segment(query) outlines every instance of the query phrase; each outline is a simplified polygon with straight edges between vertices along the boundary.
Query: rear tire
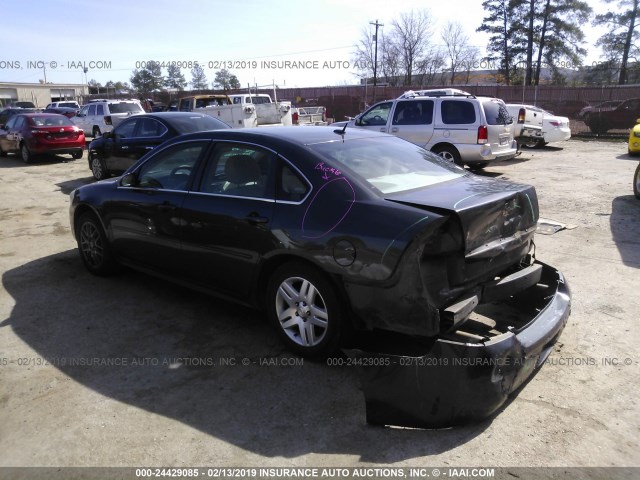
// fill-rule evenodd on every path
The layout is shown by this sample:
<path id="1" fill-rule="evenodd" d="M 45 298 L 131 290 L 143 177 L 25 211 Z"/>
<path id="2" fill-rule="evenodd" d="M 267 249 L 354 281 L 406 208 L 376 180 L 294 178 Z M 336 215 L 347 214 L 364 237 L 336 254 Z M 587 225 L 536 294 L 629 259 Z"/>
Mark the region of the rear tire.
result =
<path id="1" fill-rule="evenodd" d="M 266 306 L 269 319 L 281 340 L 288 349 L 301 356 L 316 359 L 322 359 L 337 353 L 350 333 L 350 325 L 344 314 L 344 308 L 339 299 L 334 286 L 324 274 L 308 264 L 300 262 L 291 262 L 283 265 L 275 270 L 268 282 L 266 296 Z"/>
<path id="2" fill-rule="evenodd" d="M 101 136 L 102 134 L 100 128 L 96 126 L 94 126 L 92 132 L 92 136 L 95 138 L 97 138 Z"/>
<path id="3" fill-rule="evenodd" d="M 454 147 L 442 146 L 436 148 L 432 150 L 432 152 L 453 163 L 459 166 L 464 166 L 459 153 Z"/>
<path id="4" fill-rule="evenodd" d="M 110 177 L 110 173 L 107 168 L 105 163 L 98 153 L 92 153 L 90 159 L 90 168 L 95 179 L 98 180 L 102 180 Z"/>
<path id="5" fill-rule="evenodd" d="M 637 199 L 640 199 L 640 163 L 639 163 L 635 171 L 633 185 L 634 194 Z"/>
<path id="6" fill-rule="evenodd" d="M 4 151 L 1 145 L 0 146 L 0 157 L 6 157 L 8 154 L 8 152 Z"/>
<path id="7" fill-rule="evenodd" d="M 81 215 L 76 222 L 76 235 L 79 252 L 83 263 L 89 272 L 98 276 L 107 276 L 113 274 L 118 268 L 118 264 L 111 251 L 111 248 L 101 223 L 93 213 L 88 212 Z"/>

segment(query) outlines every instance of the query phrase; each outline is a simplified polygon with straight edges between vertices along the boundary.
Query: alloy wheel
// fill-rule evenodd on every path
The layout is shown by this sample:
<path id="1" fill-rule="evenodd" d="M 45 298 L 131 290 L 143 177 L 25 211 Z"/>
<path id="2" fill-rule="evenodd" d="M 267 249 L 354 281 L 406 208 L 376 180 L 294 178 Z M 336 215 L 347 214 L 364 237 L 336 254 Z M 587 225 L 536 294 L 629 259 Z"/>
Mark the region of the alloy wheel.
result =
<path id="1" fill-rule="evenodd" d="M 281 327 L 286 335 L 295 343 L 303 347 L 313 347 L 319 345 L 323 340 L 327 332 L 329 319 L 327 306 L 319 290 L 307 279 L 300 277 L 289 277 L 282 281 L 277 291 L 276 298 L 276 313 Z"/>
<path id="2" fill-rule="evenodd" d="M 85 260 L 90 267 L 99 268 L 102 264 L 104 260 L 104 247 L 100 233 L 97 226 L 92 222 L 85 222 L 81 225 L 80 236 L 80 249 Z"/>

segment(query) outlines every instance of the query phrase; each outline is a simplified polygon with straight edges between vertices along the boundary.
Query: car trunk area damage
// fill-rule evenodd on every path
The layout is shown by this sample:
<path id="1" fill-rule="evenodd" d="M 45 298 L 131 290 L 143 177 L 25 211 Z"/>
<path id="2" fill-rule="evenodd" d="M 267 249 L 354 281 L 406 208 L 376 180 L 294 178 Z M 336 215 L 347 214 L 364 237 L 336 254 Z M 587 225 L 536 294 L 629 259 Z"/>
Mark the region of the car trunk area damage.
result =
<path id="1" fill-rule="evenodd" d="M 345 279 L 344 283 L 354 311 L 366 328 L 378 328 L 409 334 L 430 337 L 443 333 L 464 322 L 477 305 L 507 297 L 538 283 L 542 270 L 534 264 L 534 237 L 538 213 L 537 199 L 534 187 L 497 182 L 486 182 L 484 178 L 474 176 L 428 187 L 428 198 L 423 189 L 392 195 L 388 200 L 431 213 L 432 221 L 420 226 L 421 233 L 409 232 L 413 239 L 402 253 L 394 272 L 387 281 L 374 284 L 362 284 Z M 385 305 L 396 305 L 391 315 Z"/>
<path id="2" fill-rule="evenodd" d="M 345 284 L 355 313 L 372 330 L 393 331 L 397 342 L 387 340 L 379 345 L 362 345 L 347 352 L 355 364 L 361 367 L 368 423 L 427 428 L 445 427 L 484 418 L 497 410 L 516 389 L 542 364 L 565 325 L 570 312 L 570 294 L 561 272 L 535 260 L 534 234 L 539 213 L 535 188 L 525 185 L 503 184 L 477 178 L 443 183 L 429 188 L 429 203 L 422 202 L 423 193 L 419 190 L 392 195 L 389 200 L 436 214 L 438 218 L 416 235 L 402 254 L 396 273 L 382 286 Z M 391 316 L 383 304 L 394 304 Z"/>
<path id="3" fill-rule="evenodd" d="M 495 412 L 544 362 L 562 331 L 570 314 L 570 292 L 562 274 L 550 266 L 537 262 L 540 273 L 539 282 L 502 302 L 482 305 L 474 310 L 462 327 L 430 339 L 399 335 L 384 335 L 384 342 L 357 345 L 346 352 L 352 364 L 359 367 L 366 407 L 367 424 L 422 428 L 443 428 L 483 419 Z"/>

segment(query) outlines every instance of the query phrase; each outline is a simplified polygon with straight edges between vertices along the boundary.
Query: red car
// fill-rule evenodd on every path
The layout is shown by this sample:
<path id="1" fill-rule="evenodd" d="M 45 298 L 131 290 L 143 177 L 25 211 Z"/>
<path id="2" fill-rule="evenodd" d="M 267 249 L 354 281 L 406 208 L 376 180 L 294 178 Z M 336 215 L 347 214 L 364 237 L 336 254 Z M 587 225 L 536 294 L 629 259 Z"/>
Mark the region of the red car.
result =
<path id="1" fill-rule="evenodd" d="M 47 154 L 70 154 L 75 159 L 81 158 L 86 147 L 85 136 L 83 130 L 79 128 L 65 116 L 59 114 L 30 113 L 14 115 L 0 130 L 0 156 L 4 156 L 9 152 L 20 153 L 24 163 L 29 163 L 36 155 Z"/>

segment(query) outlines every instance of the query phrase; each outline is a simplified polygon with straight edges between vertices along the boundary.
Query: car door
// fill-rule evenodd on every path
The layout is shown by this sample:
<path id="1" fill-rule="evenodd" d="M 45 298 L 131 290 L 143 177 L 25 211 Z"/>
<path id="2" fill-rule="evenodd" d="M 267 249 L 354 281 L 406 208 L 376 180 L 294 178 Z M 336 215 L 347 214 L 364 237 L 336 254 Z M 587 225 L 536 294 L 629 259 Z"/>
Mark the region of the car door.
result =
<path id="1" fill-rule="evenodd" d="M 415 100 L 411 99 L 397 102 L 391 121 L 390 133 L 418 145 L 423 146 L 429 143 L 434 131 L 433 117 L 434 109 L 434 100 Z"/>
<path id="2" fill-rule="evenodd" d="M 232 142 L 218 142 L 207 161 L 199 188 L 189 193 L 183 205 L 183 223 L 184 273 L 193 280 L 214 289 L 223 294 L 237 298 L 246 299 L 250 291 L 257 265 L 265 253 L 273 249 L 277 242 L 273 237 L 270 229 L 275 204 L 274 181 L 277 159 L 275 153 L 257 146 Z"/>
<path id="3" fill-rule="evenodd" d="M 619 107 L 621 114 L 614 120 L 612 128 L 631 128 L 636 124 L 636 120 L 640 117 L 640 99 L 632 99 L 625 102 Z"/>
<path id="4" fill-rule="evenodd" d="M 3 152 L 12 152 L 17 150 L 16 135 L 15 130 L 15 126 L 17 119 L 22 117 L 18 116 L 14 116 L 9 119 L 4 127 L 0 132 L 0 144 Z"/>
<path id="5" fill-rule="evenodd" d="M 395 102 L 391 101 L 382 102 L 375 105 L 361 115 L 355 122 L 356 126 L 370 130 L 385 132 L 388 132 L 388 124 L 391 117 L 391 111 Z"/>
<path id="6" fill-rule="evenodd" d="M 91 135 L 91 128 L 87 126 L 87 118 L 89 107 L 89 105 L 84 105 L 81 109 L 79 113 L 71 120 L 79 127 L 84 130 L 85 134 Z"/>
<path id="7" fill-rule="evenodd" d="M 110 133 L 103 137 L 102 150 L 101 154 L 108 171 L 125 171 L 143 155 L 136 155 L 133 146 L 135 139 L 135 133 L 138 119 L 131 119 L 124 122 Z"/>
<path id="8" fill-rule="evenodd" d="M 180 240 L 182 226 L 181 209 L 200 159 L 211 142 L 199 140 L 178 143 L 161 150 L 151 157 L 130 174 L 122 177 L 113 200 L 104 206 L 104 217 L 115 253 L 120 257 L 145 267 L 173 275 L 182 263 Z"/>

